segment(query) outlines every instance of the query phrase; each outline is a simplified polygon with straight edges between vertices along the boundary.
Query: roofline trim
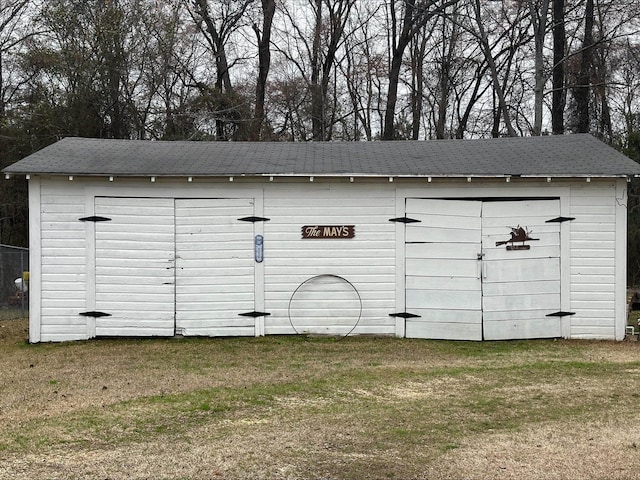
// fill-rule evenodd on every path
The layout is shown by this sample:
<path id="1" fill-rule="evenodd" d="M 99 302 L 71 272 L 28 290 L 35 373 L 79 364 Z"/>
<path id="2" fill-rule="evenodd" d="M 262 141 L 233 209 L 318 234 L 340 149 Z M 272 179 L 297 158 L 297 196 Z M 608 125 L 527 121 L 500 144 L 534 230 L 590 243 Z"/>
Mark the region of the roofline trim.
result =
<path id="1" fill-rule="evenodd" d="M 475 173 L 463 174 L 381 174 L 347 173 L 262 173 L 251 174 L 245 173 L 211 174 L 159 174 L 155 173 L 141 174 L 95 173 L 32 172 L 19 171 L 13 172 L 2 170 L 7 179 L 13 176 L 68 176 L 88 178 L 88 177 L 121 178 L 206 178 L 210 179 L 217 178 L 301 178 L 309 177 L 322 178 L 361 178 L 384 179 L 388 178 L 401 179 L 430 179 L 434 178 L 447 179 L 464 179 L 473 178 L 496 179 L 529 178 L 533 179 L 554 178 L 570 179 L 575 178 L 639 178 L 640 174 L 626 174 L 622 173 L 612 174 L 560 174 L 556 173 L 542 174 L 479 174 Z"/>

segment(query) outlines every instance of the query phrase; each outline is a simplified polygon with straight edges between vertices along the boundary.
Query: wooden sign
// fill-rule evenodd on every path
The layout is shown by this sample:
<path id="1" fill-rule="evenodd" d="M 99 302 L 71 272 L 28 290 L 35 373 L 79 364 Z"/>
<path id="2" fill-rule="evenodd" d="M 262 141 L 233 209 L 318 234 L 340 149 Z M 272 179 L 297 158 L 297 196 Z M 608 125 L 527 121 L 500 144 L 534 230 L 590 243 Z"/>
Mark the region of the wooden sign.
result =
<path id="1" fill-rule="evenodd" d="M 355 237 L 355 226 L 351 225 L 309 225 L 301 227 L 302 239 L 346 239 Z"/>

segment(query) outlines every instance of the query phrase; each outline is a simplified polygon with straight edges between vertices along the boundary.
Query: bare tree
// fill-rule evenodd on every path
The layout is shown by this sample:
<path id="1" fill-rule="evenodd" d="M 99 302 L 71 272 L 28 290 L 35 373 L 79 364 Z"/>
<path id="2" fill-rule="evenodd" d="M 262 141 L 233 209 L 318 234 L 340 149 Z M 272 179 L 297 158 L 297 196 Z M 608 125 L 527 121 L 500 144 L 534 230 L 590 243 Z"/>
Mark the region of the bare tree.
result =
<path id="1" fill-rule="evenodd" d="M 216 128 L 216 138 L 220 140 L 229 139 L 240 129 L 247 129 L 247 114 L 243 99 L 238 97 L 232 85 L 230 70 L 235 62 L 230 63 L 227 54 L 227 46 L 232 35 L 242 27 L 246 16 L 247 9 L 253 4 L 255 0 L 240 0 L 232 2 L 225 1 L 220 3 L 214 11 L 210 6 L 208 0 L 191 0 L 187 5 L 192 18 L 205 40 L 214 59 L 215 65 L 215 79 L 213 87 L 206 82 L 198 81 L 196 72 L 193 72 L 194 84 L 201 92 L 201 103 L 205 109 L 210 109 L 215 118 Z"/>
<path id="2" fill-rule="evenodd" d="M 462 32 L 460 27 L 459 6 L 454 4 L 451 11 L 446 11 L 439 19 L 439 34 L 433 38 L 433 46 L 430 54 L 434 57 L 430 65 L 430 72 L 432 79 L 432 96 L 431 106 L 435 138 L 440 139 L 449 138 L 452 134 L 453 127 L 449 123 L 451 104 L 451 97 L 456 88 L 459 88 L 460 67 L 462 56 L 459 50 Z M 472 54 L 472 47 L 468 54 Z"/>
<path id="3" fill-rule="evenodd" d="M 265 101 L 267 82 L 271 61 L 271 53 L 270 48 L 272 24 L 276 8 L 275 0 L 262 0 L 262 29 L 255 22 L 252 26 L 257 37 L 258 51 L 258 76 L 256 84 L 254 115 L 253 123 L 249 134 L 251 140 L 259 140 L 261 137 L 261 132 L 265 117 Z"/>
<path id="4" fill-rule="evenodd" d="M 415 34 L 426 26 L 434 16 L 440 13 L 450 6 L 455 4 L 460 0 L 407 0 L 397 1 L 393 0 L 389 4 L 391 31 L 391 57 L 387 98 L 387 106 L 384 121 L 382 139 L 387 140 L 393 140 L 395 135 L 394 125 L 395 113 L 398 96 L 398 89 L 401 69 L 405 51 Z M 401 18 L 398 22 L 398 10 L 401 10 Z"/>
<path id="5" fill-rule="evenodd" d="M 577 119 L 576 130 L 581 133 L 588 133 L 590 129 L 589 102 L 591 83 L 591 71 L 592 67 L 594 43 L 593 32 L 595 15 L 594 8 L 594 0 L 586 0 L 584 16 L 584 33 L 580 63 L 580 69 L 577 78 L 577 84 L 574 88 L 574 96 L 576 103 L 576 115 Z"/>
<path id="6" fill-rule="evenodd" d="M 336 64 L 344 80 L 352 111 L 352 121 L 353 139 L 358 140 L 363 138 L 370 141 L 374 139 L 374 126 L 383 111 L 382 102 L 382 80 L 388 76 L 383 48 L 379 48 L 386 37 L 386 33 L 376 25 L 376 19 L 382 7 L 381 3 L 359 2 L 354 5 L 353 12 L 349 20 L 348 33 L 344 39 L 344 52 L 343 61 Z"/>
<path id="7" fill-rule="evenodd" d="M 550 0 L 527 0 L 527 5 L 533 29 L 534 47 L 535 52 L 534 67 L 535 71 L 534 76 L 534 118 L 532 132 L 533 136 L 542 134 L 543 113 L 543 107 L 545 88 L 547 77 L 544 67 L 544 51 L 547 28 Z"/>
<path id="8" fill-rule="evenodd" d="M 480 0 L 474 0 L 473 7 L 480 45 L 483 51 L 488 64 L 492 80 L 494 93 L 498 100 L 498 108 L 501 113 L 507 132 L 508 136 L 518 136 L 514 128 L 511 121 L 510 111 L 505 98 L 504 89 L 500 80 L 497 66 L 489 42 L 487 33 L 484 27 L 483 19 L 481 13 Z M 496 135 L 494 127 L 494 136 Z"/>
<path id="9" fill-rule="evenodd" d="M 345 36 L 345 29 L 349 22 L 351 11 L 357 0 L 307 0 L 308 12 L 303 12 L 284 3 L 281 7 L 286 22 L 279 30 L 281 42 L 277 42 L 275 48 L 290 64 L 294 66 L 307 84 L 310 96 L 309 114 L 311 122 L 311 139 L 318 141 L 332 139 L 333 117 L 332 105 L 336 105 L 336 98 L 330 99 L 330 91 L 335 74 L 338 53 L 344 44 Z"/>
<path id="10" fill-rule="evenodd" d="M 38 8 L 38 2 L 31 2 L 28 0 L 7 0 L 0 3 L 0 119 L 4 117 L 7 103 L 12 99 L 17 92 L 19 88 L 24 82 L 16 77 L 10 85 L 8 81 L 10 76 L 6 69 L 6 56 L 27 39 L 38 33 L 36 29 L 28 28 L 29 23 L 26 17 L 30 8 L 31 10 Z"/>
<path id="11" fill-rule="evenodd" d="M 410 105 L 412 118 L 411 123 L 412 130 L 411 135 L 411 140 L 417 140 L 419 137 L 423 107 L 424 97 L 424 66 L 427 49 L 427 44 L 430 36 L 429 32 L 423 31 L 414 36 L 410 44 L 411 79 L 410 90 Z"/>
<path id="12" fill-rule="evenodd" d="M 312 130 L 314 140 L 328 140 L 331 135 L 327 128 L 332 124 L 326 121 L 328 117 L 327 108 L 327 93 L 338 49 L 343 40 L 343 33 L 355 0 L 313 0 L 315 19 L 311 60 L 311 108 Z M 328 26 L 326 26 L 323 14 L 323 6 L 326 2 L 328 21 Z M 323 40 L 323 34 L 328 29 L 327 37 Z"/>
<path id="13" fill-rule="evenodd" d="M 566 33 L 565 26 L 565 0 L 553 0 L 553 60 L 552 83 L 552 106 L 551 110 L 552 124 L 552 133 L 555 135 L 560 135 L 564 133 L 564 110 L 566 102 L 565 79 Z"/>

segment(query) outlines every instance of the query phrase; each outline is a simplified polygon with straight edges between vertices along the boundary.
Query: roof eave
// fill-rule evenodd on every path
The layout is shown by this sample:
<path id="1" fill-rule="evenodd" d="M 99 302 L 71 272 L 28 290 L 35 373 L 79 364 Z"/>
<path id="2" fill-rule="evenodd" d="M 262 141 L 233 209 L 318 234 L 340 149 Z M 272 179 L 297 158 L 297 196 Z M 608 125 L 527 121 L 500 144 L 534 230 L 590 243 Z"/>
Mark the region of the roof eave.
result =
<path id="1" fill-rule="evenodd" d="M 6 177 L 17 176 L 58 176 L 120 178 L 147 178 L 151 177 L 160 178 L 206 178 L 210 179 L 231 177 L 238 178 L 306 178 L 310 177 L 319 178 L 362 178 L 379 179 L 386 178 L 409 179 L 431 179 L 435 178 L 450 179 L 457 179 L 480 178 L 486 179 L 525 178 L 538 179 L 559 178 L 563 179 L 582 178 L 617 178 L 640 177 L 638 173 L 552 173 L 518 174 L 514 173 L 502 174 L 456 173 L 447 174 L 439 173 L 432 174 L 382 173 L 296 173 L 292 172 L 284 173 L 220 173 L 212 174 L 190 173 L 177 174 L 155 173 L 99 173 L 55 172 L 13 171 L 5 169 L 1 171 Z"/>

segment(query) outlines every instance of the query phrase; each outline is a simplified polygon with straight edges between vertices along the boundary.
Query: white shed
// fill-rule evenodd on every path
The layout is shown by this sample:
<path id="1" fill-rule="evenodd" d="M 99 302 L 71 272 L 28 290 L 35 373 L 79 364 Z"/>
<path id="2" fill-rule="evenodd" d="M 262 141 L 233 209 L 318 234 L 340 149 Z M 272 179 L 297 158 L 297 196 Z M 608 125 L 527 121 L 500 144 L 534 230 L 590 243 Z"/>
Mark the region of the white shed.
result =
<path id="1" fill-rule="evenodd" d="M 481 340 L 563 337 L 574 338 L 624 339 L 626 319 L 626 212 L 628 176 L 640 174 L 640 166 L 590 135 L 409 142 L 281 143 L 163 142 L 66 138 L 4 169 L 5 175 L 26 175 L 29 180 L 30 232 L 30 342 L 59 341 L 108 336 L 259 336 L 273 334 L 367 334 L 440 339 Z"/>

